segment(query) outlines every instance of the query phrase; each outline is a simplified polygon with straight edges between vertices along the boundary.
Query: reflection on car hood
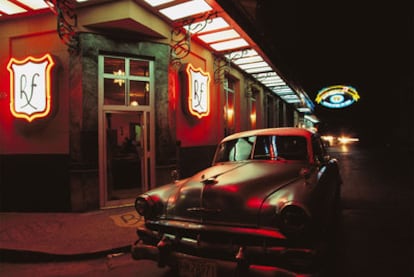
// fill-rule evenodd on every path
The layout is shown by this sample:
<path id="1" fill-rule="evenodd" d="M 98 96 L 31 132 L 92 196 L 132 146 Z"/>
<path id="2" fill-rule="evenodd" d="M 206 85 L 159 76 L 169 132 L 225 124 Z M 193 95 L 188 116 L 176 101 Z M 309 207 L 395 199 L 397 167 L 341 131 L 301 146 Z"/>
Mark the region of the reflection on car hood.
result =
<path id="1" fill-rule="evenodd" d="M 200 172 L 188 179 L 180 186 L 175 194 L 170 196 L 166 212 L 167 219 L 187 220 L 196 222 L 252 226 L 258 225 L 258 215 L 263 201 L 271 194 L 300 176 L 299 172 L 303 165 L 302 163 L 286 163 L 278 161 L 246 161 L 244 162 L 219 164 L 206 169 Z"/>

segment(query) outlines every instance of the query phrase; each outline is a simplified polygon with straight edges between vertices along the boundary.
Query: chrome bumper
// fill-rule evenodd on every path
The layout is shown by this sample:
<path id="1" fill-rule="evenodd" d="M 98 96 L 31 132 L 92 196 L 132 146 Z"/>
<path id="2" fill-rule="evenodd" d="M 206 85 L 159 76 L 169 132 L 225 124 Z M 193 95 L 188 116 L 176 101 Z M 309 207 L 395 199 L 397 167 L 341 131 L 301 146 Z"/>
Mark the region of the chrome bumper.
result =
<path id="1" fill-rule="evenodd" d="M 169 266 L 173 270 L 177 270 L 180 261 L 190 260 L 194 262 L 202 261 L 208 263 L 215 263 L 217 270 L 214 276 L 255 276 L 259 277 L 263 276 L 294 277 L 308 277 L 317 276 L 310 273 L 298 273 L 291 270 L 284 269 L 280 267 L 248 264 L 245 264 L 239 260 L 231 261 L 203 258 L 191 255 L 173 251 L 169 252 L 161 250 L 158 246 L 146 245 L 141 242 L 138 242 L 132 246 L 131 253 L 133 258 L 136 260 L 148 259 L 158 262 L 159 267 Z"/>
<path id="2" fill-rule="evenodd" d="M 178 270 L 180 261 L 205 262 L 214 264 L 217 271 L 216 276 L 225 276 L 230 273 L 233 276 L 315 276 L 317 275 L 303 271 L 303 258 L 313 259 L 314 254 L 310 249 L 278 247 L 270 247 L 266 248 L 257 246 L 240 247 L 231 250 L 231 255 L 225 258 L 217 256 L 217 253 L 223 253 L 224 246 L 216 247 L 210 245 L 207 250 L 190 248 L 190 251 L 183 252 L 181 246 L 182 242 L 172 239 L 164 235 L 161 239 L 152 243 L 144 243 L 143 240 L 138 240 L 131 248 L 131 254 L 134 260 L 151 260 L 156 261 L 159 267 L 163 267 L 168 266 L 174 270 Z M 287 260 L 291 260 L 296 258 L 300 266 L 293 267 L 291 266 L 283 266 Z M 265 260 L 269 261 L 270 259 L 278 261 L 274 263 L 264 263 Z M 255 259 L 250 258 L 255 257 Z"/>

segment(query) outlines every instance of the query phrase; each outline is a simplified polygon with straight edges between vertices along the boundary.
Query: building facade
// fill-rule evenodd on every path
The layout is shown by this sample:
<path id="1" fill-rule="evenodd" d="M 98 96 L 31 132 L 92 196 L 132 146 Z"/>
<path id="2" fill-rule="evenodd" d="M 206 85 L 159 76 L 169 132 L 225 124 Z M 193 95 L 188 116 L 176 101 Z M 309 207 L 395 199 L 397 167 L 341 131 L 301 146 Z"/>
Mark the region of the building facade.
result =
<path id="1" fill-rule="evenodd" d="M 183 1 L 169 1 L 165 4 L 148 1 L 121 0 L 117 1 L 88 1 L 81 3 L 70 1 L 45 1 L 46 7 L 28 7 L 22 4 L 15 13 L 0 6 L 1 15 L 0 20 L 0 73 L 1 77 L 0 94 L 0 208 L 4 211 L 83 211 L 132 204 L 135 196 L 144 191 L 171 181 L 171 170 L 178 170 L 181 177 L 186 177 L 209 165 L 216 145 L 224 136 L 239 131 L 257 128 L 284 126 L 312 126 L 305 115 L 312 111 L 305 93 L 289 84 L 243 30 L 220 7 L 215 1 L 194 1 L 201 4 L 201 10 L 188 14 Z M 228 24 L 217 31 L 209 30 L 220 19 Z M 234 35 L 229 39 L 213 39 L 219 33 Z M 225 46 L 231 40 L 243 41 L 239 46 Z M 263 70 L 251 62 L 256 59 L 267 67 Z"/>

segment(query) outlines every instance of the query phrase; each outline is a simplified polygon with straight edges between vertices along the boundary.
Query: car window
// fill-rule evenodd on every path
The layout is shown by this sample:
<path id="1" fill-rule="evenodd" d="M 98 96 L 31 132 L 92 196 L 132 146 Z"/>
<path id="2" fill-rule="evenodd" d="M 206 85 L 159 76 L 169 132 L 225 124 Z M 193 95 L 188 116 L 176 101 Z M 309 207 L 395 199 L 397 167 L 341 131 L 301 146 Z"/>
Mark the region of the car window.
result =
<path id="1" fill-rule="evenodd" d="M 266 135 L 268 136 L 248 137 L 238 138 L 238 139 L 227 141 L 219 145 L 217 151 L 215 158 L 215 162 L 240 161 L 252 159 L 259 160 L 275 160 L 279 159 L 286 160 L 307 160 L 308 156 L 306 138 L 299 136 L 284 136 Z"/>
<path id="2" fill-rule="evenodd" d="M 256 141 L 257 141 L 255 146 L 254 159 L 268 159 L 272 160 L 276 159 L 293 160 L 306 160 L 308 156 L 307 153 L 306 138 L 299 136 L 259 136 Z"/>
<path id="3" fill-rule="evenodd" d="M 261 160 L 262 159 L 268 160 L 270 159 L 271 160 L 276 158 L 276 137 L 274 136 L 261 136 L 257 137 L 256 142 L 253 158 Z"/>
<path id="4" fill-rule="evenodd" d="M 305 137 L 297 136 L 278 136 L 276 141 L 277 149 L 277 156 L 288 160 L 306 160 L 307 158 L 307 154 L 306 139 Z"/>
<path id="5" fill-rule="evenodd" d="M 215 162 L 237 161 L 241 161 L 250 159 L 255 139 L 255 137 L 244 137 L 222 143 L 218 146 L 217 154 L 216 155 Z"/>

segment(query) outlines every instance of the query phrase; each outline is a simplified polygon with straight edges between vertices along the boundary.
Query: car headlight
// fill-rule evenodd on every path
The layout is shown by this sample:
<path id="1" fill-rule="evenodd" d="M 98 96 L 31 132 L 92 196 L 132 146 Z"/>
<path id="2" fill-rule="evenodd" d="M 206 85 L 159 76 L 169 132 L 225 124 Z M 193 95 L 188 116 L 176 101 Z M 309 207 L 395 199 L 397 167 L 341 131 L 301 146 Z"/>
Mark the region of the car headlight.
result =
<path id="1" fill-rule="evenodd" d="M 139 215 L 144 216 L 142 217 L 149 218 L 154 217 L 157 213 L 157 207 L 156 203 L 151 197 L 147 195 L 143 195 L 136 198 L 135 203 L 135 208 Z"/>
<path id="2" fill-rule="evenodd" d="M 135 208 L 139 215 L 144 216 L 148 210 L 149 206 L 147 202 L 147 200 L 142 197 L 137 197 L 135 201 Z"/>
<path id="3" fill-rule="evenodd" d="M 289 233 L 299 233 L 303 231 L 306 227 L 309 221 L 309 217 L 305 210 L 298 206 L 294 205 L 290 205 L 285 207 L 284 207 L 281 212 L 281 216 L 283 227 L 284 230 Z"/>

